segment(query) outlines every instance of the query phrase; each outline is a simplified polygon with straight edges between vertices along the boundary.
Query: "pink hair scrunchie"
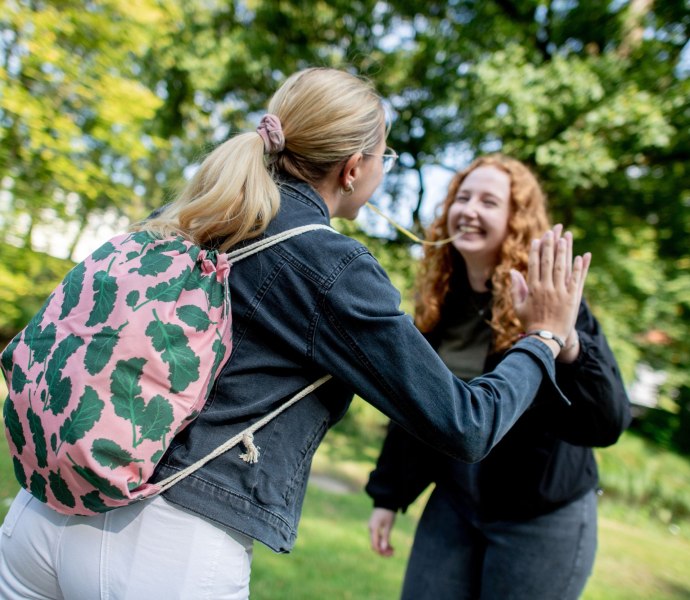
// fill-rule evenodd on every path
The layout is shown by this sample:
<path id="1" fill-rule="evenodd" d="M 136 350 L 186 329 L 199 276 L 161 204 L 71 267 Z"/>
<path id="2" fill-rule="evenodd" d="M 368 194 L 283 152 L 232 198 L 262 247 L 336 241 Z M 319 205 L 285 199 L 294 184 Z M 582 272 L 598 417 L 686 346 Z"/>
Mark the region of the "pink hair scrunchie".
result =
<path id="1" fill-rule="evenodd" d="M 285 140 L 281 123 L 278 117 L 272 114 L 265 114 L 256 130 L 263 140 L 266 154 L 275 154 L 281 151 L 285 148 Z"/>

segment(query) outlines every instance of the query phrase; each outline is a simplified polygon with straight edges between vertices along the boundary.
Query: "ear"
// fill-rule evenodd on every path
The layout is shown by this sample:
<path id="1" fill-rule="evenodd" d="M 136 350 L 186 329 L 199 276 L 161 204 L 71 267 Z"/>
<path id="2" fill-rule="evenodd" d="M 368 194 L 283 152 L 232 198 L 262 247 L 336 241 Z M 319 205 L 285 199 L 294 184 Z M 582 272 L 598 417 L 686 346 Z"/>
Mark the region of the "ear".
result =
<path id="1" fill-rule="evenodd" d="M 363 160 L 363 155 L 361 152 L 357 152 L 347 159 L 340 173 L 339 182 L 342 188 L 346 188 L 355 183 L 359 175 L 359 170 Z"/>

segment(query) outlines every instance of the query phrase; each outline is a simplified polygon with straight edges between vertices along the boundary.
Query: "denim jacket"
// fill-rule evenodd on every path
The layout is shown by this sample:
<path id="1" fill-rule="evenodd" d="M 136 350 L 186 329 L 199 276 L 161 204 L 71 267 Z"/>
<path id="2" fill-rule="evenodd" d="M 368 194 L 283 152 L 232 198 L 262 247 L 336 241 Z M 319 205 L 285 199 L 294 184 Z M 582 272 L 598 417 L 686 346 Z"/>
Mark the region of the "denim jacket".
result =
<path id="1" fill-rule="evenodd" d="M 403 427 L 447 455 L 471 462 L 484 457 L 532 402 L 543 383 L 552 388 L 557 402 L 568 402 L 556 387 L 554 361 L 548 346 L 533 338 L 521 340 L 492 372 L 467 384 L 454 377 L 415 327 L 411 318 L 399 310 L 400 296 L 377 261 L 361 243 L 334 231 L 318 230 L 297 236 L 243 260 L 231 268 L 230 279 L 233 324 L 232 353 L 197 420 L 174 438 L 154 477 L 158 481 L 193 463 L 327 373 L 334 378 L 254 433 L 254 442 L 261 452 L 257 464 L 241 461 L 242 447 L 234 447 L 163 493 L 167 500 L 207 519 L 246 534 L 278 552 L 288 552 L 294 544 L 313 454 L 328 429 L 342 417 L 356 393 Z M 309 223 L 329 224 L 329 212 L 323 200 L 310 185 L 290 178 L 280 182 L 281 208 L 268 227 L 266 236 Z"/>

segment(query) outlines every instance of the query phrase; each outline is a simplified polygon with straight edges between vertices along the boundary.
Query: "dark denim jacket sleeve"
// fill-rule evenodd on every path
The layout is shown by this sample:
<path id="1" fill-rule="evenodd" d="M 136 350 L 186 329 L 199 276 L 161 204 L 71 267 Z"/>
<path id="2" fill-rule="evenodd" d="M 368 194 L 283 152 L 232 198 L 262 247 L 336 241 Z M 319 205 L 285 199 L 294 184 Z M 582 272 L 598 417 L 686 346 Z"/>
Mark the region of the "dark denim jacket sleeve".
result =
<path id="1" fill-rule="evenodd" d="M 352 390 L 414 435 L 448 455 L 467 462 L 475 462 L 483 458 L 531 404 L 542 384 L 552 386 L 556 395 L 563 397 L 555 382 L 555 368 L 552 354 L 545 344 L 532 338 L 522 340 L 508 352 L 494 371 L 466 383 L 454 377 L 414 325 L 412 319 L 399 310 L 399 295 L 380 266 L 370 254 L 359 254 L 343 267 L 323 299 L 322 314 L 313 336 L 315 361 L 350 386 Z"/>

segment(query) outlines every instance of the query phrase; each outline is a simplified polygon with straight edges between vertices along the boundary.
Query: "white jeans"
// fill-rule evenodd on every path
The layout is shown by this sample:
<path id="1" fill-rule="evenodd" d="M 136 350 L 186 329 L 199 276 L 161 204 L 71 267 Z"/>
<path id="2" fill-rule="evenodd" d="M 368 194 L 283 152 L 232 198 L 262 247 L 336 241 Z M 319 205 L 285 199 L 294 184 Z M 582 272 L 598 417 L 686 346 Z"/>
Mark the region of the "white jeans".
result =
<path id="1" fill-rule="evenodd" d="M 213 524 L 158 497 L 113 510 L 98 516 L 82 517 L 60 515 L 21 489 L 10 508 L 0 534 L 0 596 L 2 600 L 55 599 L 78 600 L 202 600 L 246 600 L 249 596 L 249 582 L 253 543 L 251 538 Z"/>

